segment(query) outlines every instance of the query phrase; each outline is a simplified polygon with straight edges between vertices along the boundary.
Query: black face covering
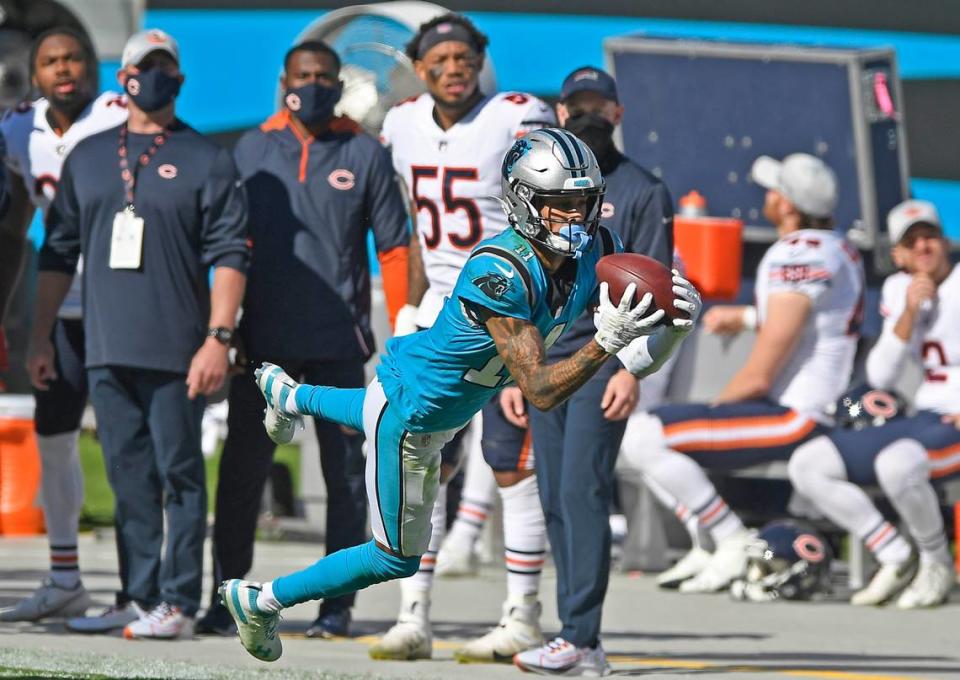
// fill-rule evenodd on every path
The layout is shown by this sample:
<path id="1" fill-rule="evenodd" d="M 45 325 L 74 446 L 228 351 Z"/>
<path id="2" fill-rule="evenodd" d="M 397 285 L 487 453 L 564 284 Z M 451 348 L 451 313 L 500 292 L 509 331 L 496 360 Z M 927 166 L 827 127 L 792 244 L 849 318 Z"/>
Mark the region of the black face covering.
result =
<path id="1" fill-rule="evenodd" d="M 332 87 L 318 82 L 314 82 L 297 88 L 288 88 L 284 100 L 286 107 L 304 124 L 309 125 L 323 121 L 333 116 L 335 107 L 342 94 L 342 89 L 339 83 Z"/>
<path id="2" fill-rule="evenodd" d="M 564 128 L 578 137 L 593 151 L 598 160 L 601 164 L 612 155 L 616 155 L 616 149 L 612 137 L 614 129 L 614 124 L 596 112 L 583 112 L 572 116 L 566 121 Z"/>
<path id="3" fill-rule="evenodd" d="M 128 77 L 125 87 L 127 93 L 140 109 L 147 112 L 151 112 L 159 110 L 171 103 L 179 93 L 181 85 L 179 78 L 168 74 L 160 69 L 152 68 Z"/>

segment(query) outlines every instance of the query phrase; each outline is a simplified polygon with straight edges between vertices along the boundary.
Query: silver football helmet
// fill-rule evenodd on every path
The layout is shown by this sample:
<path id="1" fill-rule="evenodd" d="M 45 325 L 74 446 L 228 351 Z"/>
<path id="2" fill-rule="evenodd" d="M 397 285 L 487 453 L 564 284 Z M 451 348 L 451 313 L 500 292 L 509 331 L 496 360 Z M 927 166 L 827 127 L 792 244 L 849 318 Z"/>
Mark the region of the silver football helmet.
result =
<path id="1" fill-rule="evenodd" d="M 505 157 L 501 171 L 502 203 L 510 223 L 524 236 L 553 252 L 576 258 L 588 249 L 599 224 L 602 201 L 605 191 L 605 183 L 594 155 L 587 145 L 569 131 L 555 128 L 543 128 L 529 133 L 518 139 Z M 542 208 L 548 205 L 562 212 L 578 212 L 582 217 L 576 222 L 542 216 Z"/>

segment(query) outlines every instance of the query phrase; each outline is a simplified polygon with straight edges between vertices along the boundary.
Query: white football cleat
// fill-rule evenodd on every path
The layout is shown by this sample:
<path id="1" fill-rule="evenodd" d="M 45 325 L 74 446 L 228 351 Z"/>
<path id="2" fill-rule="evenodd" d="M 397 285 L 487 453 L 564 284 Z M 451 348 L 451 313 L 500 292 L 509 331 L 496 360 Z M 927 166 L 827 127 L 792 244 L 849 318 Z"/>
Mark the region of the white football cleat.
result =
<path id="1" fill-rule="evenodd" d="M 409 601 L 402 604 L 401 611 L 396 624 L 388 630 L 381 640 L 369 649 L 369 657 L 379 660 L 405 660 L 428 659 L 432 657 L 432 631 L 429 619 L 429 610 L 430 604 L 429 593 L 416 593 Z"/>
<path id="2" fill-rule="evenodd" d="M 278 366 L 265 361 L 255 372 L 256 381 L 265 399 L 267 406 L 264 413 L 264 426 L 268 435 L 275 443 L 282 444 L 288 443 L 292 440 L 298 426 L 303 429 L 303 419 L 300 415 L 286 411 L 285 407 L 288 399 L 300 385 L 295 381 Z"/>
<path id="3" fill-rule="evenodd" d="M 916 553 L 912 553 L 910 557 L 905 563 L 897 565 L 892 564 L 882 565 L 873 577 L 867 587 L 853 594 L 851 598 L 851 604 L 858 606 L 879 606 L 889 601 L 910 584 L 917 572 L 918 560 Z"/>
<path id="4" fill-rule="evenodd" d="M 722 591 L 728 587 L 733 581 L 746 575 L 748 559 L 746 549 L 755 534 L 745 529 L 743 529 L 719 542 L 715 551 L 710 557 L 707 563 L 698 574 L 682 582 L 679 587 L 680 593 L 709 593 Z"/>
<path id="5" fill-rule="evenodd" d="M 539 602 L 512 602 L 508 600 L 502 605 L 502 617 L 498 626 L 479 638 L 469 641 L 461 649 L 454 651 L 454 658 L 461 663 L 490 662 L 510 662 L 515 654 L 543 645 L 543 637 L 539 622 L 542 607 Z"/>
<path id="6" fill-rule="evenodd" d="M 63 588 L 47 577 L 32 594 L 21 600 L 14 606 L 0 610 L 0 621 L 5 622 L 36 621 L 46 618 L 69 618 L 82 616 L 93 603 L 82 582 L 78 582 L 74 588 Z"/>
<path id="7" fill-rule="evenodd" d="M 165 602 L 161 602 L 139 619 L 126 625 L 122 633 L 126 639 L 174 639 L 182 637 L 187 638 L 192 637 L 193 629 L 193 618 L 185 615 L 180 608 L 169 604 Z"/>
<path id="8" fill-rule="evenodd" d="M 901 609 L 909 609 L 933 607 L 945 603 L 953 587 L 956 577 L 953 565 L 949 563 L 939 562 L 922 563 L 914 579 L 897 600 L 896 606 Z"/>
<path id="9" fill-rule="evenodd" d="M 231 614 L 237 626 L 237 631 L 243 647 L 253 656 L 263 661 L 276 661 L 282 654 L 282 643 L 277 630 L 280 619 L 280 613 L 261 610 L 257 604 L 257 598 L 261 590 L 261 584 L 237 579 L 231 579 L 223 582 L 219 589 L 222 603 Z"/>
<path id="10" fill-rule="evenodd" d="M 514 656 L 514 664 L 522 670 L 547 675 L 598 677 L 610 675 L 612 671 L 607 661 L 602 645 L 598 644 L 596 648 L 578 647 L 558 636 L 552 641 L 540 647 L 519 653 Z"/>
<path id="11" fill-rule="evenodd" d="M 681 583 L 697 575 L 706 567 L 710 560 L 712 554 L 699 546 L 695 546 L 678 561 L 670 568 L 662 572 L 657 576 L 656 583 L 660 588 L 669 589 L 677 589 Z"/>
<path id="12" fill-rule="evenodd" d="M 434 576 L 445 578 L 468 577 L 476 575 L 478 571 L 478 559 L 476 554 L 470 546 L 466 546 L 456 542 L 448 541 L 443 543 L 437 554 L 434 572 Z"/>

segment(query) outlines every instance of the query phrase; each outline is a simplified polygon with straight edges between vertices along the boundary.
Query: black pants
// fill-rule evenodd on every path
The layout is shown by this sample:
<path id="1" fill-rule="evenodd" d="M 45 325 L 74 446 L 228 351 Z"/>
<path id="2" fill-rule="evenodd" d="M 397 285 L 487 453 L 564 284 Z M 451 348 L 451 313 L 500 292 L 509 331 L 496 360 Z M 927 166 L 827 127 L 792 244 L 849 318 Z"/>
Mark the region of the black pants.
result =
<path id="1" fill-rule="evenodd" d="M 35 431 L 42 436 L 53 436 L 79 429 L 88 394 L 87 377 L 85 366 L 85 337 L 82 319 L 65 319 L 57 318 L 50 337 L 55 349 L 55 369 L 58 377 L 50 382 L 47 390 L 33 390 L 36 402 L 35 419 Z"/>
<path id="2" fill-rule="evenodd" d="M 265 482 L 270 473 L 275 445 L 266 434 L 262 422 L 265 403 L 253 377 L 253 369 L 232 378 L 229 393 L 228 432 L 219 469 L 213 546 L 214 568 L 214 586 L 213 605 L 217 604 L 216 586 L 225 579 L 245 577 L 252 565 L 256 524 Z M 363 543 L 366 539 L 367 508 L 361 433 L 347 434 L 336 423 L 315 419 L 323 475 L 327 491 L 326 554 Z M 310 384 L 355 388 L 364 385 L 363 363 L 359 361 L 328 362 L 272 360 L 294 378 Z M 355 593 L 324 601 L 324 611 L 351 607 L 355 600 Z M 249 366 L 260 366 L 259 358 Z"/>
<path id="3" fill-rule="evenodd" d="M 188 616 L 196 614 L 201 596 L 203 545 L 206 532 L 207 500 L 204 463 L 200 445 L 200 428 L 204 399 L 188 400 L 184 374 L 122 367 L 98 367 L 89 369 L 90 396 L 97 416 L 98 433 L 103 449 L 108 478 L 116 498 L 115 524 L 121 586 L 118 603 L 133 601 L 150 608 L 162 601 L 181 607 Z M 164 539 L 164 513 L 167 519 L 166 552 L 161 558 Z"/>
<path id="4" fill-rule="evenodd" d="M 604 418 L 600 402 L 612 371 L 602 371 L 583 386 L 565 403 L 546 413 L 530 408 L 530 421 L 536 461 L 535 465 L 548 536 L 557 572 L 557 598 L 558 614 L 562 624 L 561 637 L 578 646 L 596 646 L 599 636 L 603 603 L 609 580 L 611 539 L 609 524 L 609 510 L 615 482 L 614 468 L 626 421 L 611 422 Z"/>

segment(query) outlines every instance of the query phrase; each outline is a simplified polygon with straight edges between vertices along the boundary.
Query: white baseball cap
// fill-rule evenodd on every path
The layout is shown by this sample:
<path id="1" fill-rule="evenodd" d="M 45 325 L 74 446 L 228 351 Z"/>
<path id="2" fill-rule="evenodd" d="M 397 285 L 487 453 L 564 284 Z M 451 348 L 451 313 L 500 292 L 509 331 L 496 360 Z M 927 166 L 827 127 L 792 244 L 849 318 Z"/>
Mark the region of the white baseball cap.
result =
<path id="1" fill-rule="evenodd" d="M 132 35 L 126 43 L 122 52 L 121 67 L 125 68 L 130 65 L 136 66 L 149 54 L 156 51 L 163 51 L 170 55 L 179 64 L 179 48 L 177 42 L 167 33 L 158 29 L 148 29 Z"/>
<path id="2" fill-rule="evenodd" d="M 813 217 L 821 218 L 831 216 L 838 203 L 837 181 L 834 173 L 820 158 L 804 153 L 796 153 L 786 156 L 782 162 L 765 155 L 757 158 L 751 169 L 751 176 L 754 182 L 765 188 L 774 190 L 782 194 L 802 212 Z"/>
<path id="3" fill-rule="evenodd" d="M 911 227 L 920 223 L 928 224 L 942 231 L 942 225 L 938 211 L 933 203 L 923 200 L 907 200 L 894 207 L 887 216 L 887 228 L 891 244 L 897 244 Z"/>

